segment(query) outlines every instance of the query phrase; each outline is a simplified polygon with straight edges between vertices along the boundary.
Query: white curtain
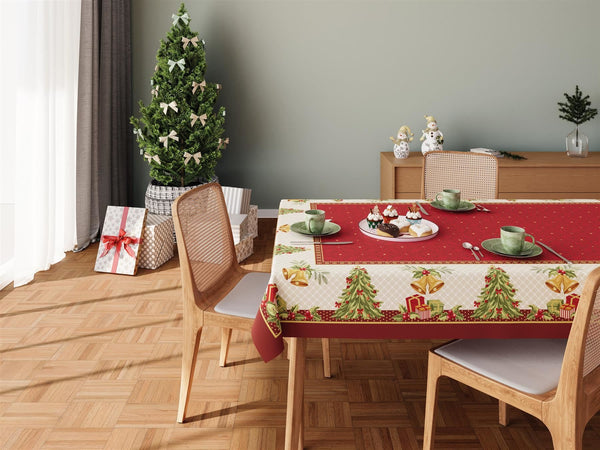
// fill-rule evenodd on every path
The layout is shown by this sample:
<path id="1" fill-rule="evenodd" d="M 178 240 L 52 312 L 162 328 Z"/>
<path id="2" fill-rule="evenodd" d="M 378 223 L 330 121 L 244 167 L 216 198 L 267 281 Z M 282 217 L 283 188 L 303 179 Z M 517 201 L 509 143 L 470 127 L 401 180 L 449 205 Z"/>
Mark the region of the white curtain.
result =
<path id="1" fill-rule="evenodd" d="M 0 72 L 1 105 L 0 114 L 0 289 L 13 282 L 15 287 L 28 283 L 37 271 L 46 270 L 65 256 L 65 252 L 73 249 L 76 241 L 75 222 L 75 186 L 77 86 L 81 0 L 0 0 L 0 57 L 3 62 Z"/>

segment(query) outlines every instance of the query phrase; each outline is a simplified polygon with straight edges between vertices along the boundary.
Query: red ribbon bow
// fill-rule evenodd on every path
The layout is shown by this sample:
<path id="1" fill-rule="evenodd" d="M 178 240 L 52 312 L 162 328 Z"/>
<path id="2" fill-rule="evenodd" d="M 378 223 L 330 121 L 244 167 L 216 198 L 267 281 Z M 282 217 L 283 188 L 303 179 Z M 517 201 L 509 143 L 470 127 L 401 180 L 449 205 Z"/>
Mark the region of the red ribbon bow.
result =
<path id="1" fill-rule="evenodd" d="M 112 248 L 112 247 L 116 246 L 116 254 L 120 254 L 119 253 L 122 246 L 128 254 L 135 259 L 135 252 L 131 249 L 130 244 L 136 244 L 140 242 L 139 238 L 132 237 L 130 236 L 126 236 L 126 231 L 121 228 L 118 236 L 102 235 L 102 242 L 106 245 L 104 250 L 100 257 L 105 256 Z"/>

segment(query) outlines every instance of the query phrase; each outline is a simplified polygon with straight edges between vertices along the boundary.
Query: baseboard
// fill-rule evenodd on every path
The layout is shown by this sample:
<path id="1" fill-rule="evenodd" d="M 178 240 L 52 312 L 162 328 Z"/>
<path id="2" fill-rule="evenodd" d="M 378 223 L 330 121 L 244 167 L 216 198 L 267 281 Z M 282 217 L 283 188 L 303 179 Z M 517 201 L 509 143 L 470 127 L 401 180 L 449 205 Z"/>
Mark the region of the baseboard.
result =
<path id="1" fill-rule="evenodd" d="M 277 218 L 278 216 L 278 209 L 259 209 L 258 212 L 258 218 Z"/>

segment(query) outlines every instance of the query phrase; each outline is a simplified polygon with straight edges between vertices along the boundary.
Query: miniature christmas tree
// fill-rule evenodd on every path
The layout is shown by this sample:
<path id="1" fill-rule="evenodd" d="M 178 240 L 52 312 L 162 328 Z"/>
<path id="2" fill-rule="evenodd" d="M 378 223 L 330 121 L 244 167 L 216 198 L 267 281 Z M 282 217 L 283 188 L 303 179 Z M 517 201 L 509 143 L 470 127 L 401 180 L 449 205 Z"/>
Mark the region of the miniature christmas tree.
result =
<path id="1" fill-rule="evenodd" d="M 333 318 L 344 318 L 349 319 L 368 318 L 373 319 L 383 317 L 380 308 L 380 303 L 375 300 L 377 292 L 371 282 L 370 277 L 365 268 L 355 267 L 350 273 L 346 280 L 347 285 L 340 296 L 341 302 L 336 302 L 337 311 L 333 314 Z"/>
<path id="2" fill-rule="evenodd" d="M 565 103 L 561 102 L 558 102 L 560 115 L 559 116 L 560 118 L 579 125 L 593 119 L 597 114 L 597 109 L 591 108 L 591 103 L 589 100 L 589 94 L 582 98 L 582 93 L 579 89 L 578 85 L 576 85 L 576 90 L 574 95 L 570 96 L 566 93 L 563 93 L 567 101 Z"/>
<path id="3" fill-rule="evenodd" d="M 479 319 L 504 318 L 515 318 L 522 315 L 518 307 L 519 302 L 514 299 L 516 291 L 511 283 L 508 275 L 502 268 L 491 266 L 485 278 L 485 285 L 478 297 L 481 301 L 475 302 L 476 309 L 471 317 Z"/>
<path id="4" fill-rule="evenodd" d="M 172 15 L 172 26 L 165 39 L 161 41 L 157 56 L 157 64 L 150 83 L 152 87 L 152 99 L 148 107 L 139 102 L 141 118 L 131 117 L 140 150 L 150 165 L 150 177 L 158 184 L 166 186 L 186 186 L 214 179 L 216 165 L 221 156 L 221 151 L 230 140 L 223 138 L 225 117 L 225 108 L 216 108 L 216 101 L 221 85 L 205 81 L 206 66 L 204 41 L 199 39 L 197 33 L 191 31 L 189 26 L 190 20 L 183 3 L 176 14 Z"/>

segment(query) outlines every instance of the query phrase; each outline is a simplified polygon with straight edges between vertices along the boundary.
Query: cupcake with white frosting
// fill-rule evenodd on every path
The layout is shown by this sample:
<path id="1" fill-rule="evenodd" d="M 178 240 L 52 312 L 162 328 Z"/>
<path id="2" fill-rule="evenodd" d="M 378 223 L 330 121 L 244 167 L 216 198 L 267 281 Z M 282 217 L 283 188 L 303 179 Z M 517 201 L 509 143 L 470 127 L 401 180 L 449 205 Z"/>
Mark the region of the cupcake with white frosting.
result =
<path id="1" fill-rule="evenodd" d="M 412 203 L 411 207 L 410 205 L 406 214 L 406 219 L 412 224 L 417 224 L 421 223 L 422 218 L 418 205 Z"/>
<path id="2" fill-rule="evenodd" d="M 371 210 L 370 208 L 370 212 L 367 217 L 367 221 L 369 228 L 373 229 L 377 229 L 378 225 L 382 223 L 383 221 L 383 217 L 381 214 L 377 205 L 375 205 Z"/>
<path id="3" fill-rule="evenodd" d="M 388 205 L 383 212 L 383 222 L 386 223 L 391 223 L 389 222 L 398 218 L 398 213 L 396 209 L 391 205 Z"/>

